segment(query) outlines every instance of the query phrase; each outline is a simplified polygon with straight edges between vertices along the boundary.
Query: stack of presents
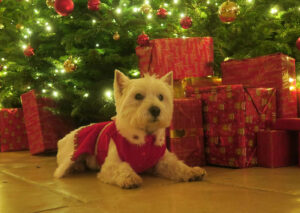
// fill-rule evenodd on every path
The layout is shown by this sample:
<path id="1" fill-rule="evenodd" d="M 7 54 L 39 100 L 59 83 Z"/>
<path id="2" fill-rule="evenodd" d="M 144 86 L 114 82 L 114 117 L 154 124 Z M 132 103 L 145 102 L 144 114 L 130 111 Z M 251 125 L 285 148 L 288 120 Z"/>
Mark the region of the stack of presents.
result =
<path id="1" fill-rule="evenodd" d="M 256 166 L 268 167 L 272 168 L 295 165 L 298 163 L 298 130 L 300 133 L 300 120 L 297 115 L 297 98 L 295 64 L 295 59 L 281 53 L 242 60 L 229 60 L 221 63 L 222 79 L 213 75 L 213 39 L 209 37 L 195 37 L 193 38 L 177 38 L 152 40 L 149 46 L 137 47 L 136 52 L 139 58 L 139 67 L 142 75 L 148 73 L 162 76 L 170 71 L 174 73 L 174 111 L 173 120 L 169 131 L 168 148 L 187 164 L 191 166 L 215 165 L 236 168 L 244 168 Z"/>
<path id="2" fill-rule="evenodd" d="M 2 109 L 0 111 L 0 142 L 1 152 L 26 150 L 30 150 L 31 154 L 37 154 L 49 152 L 55 152 L 57 149 L 57 141 L 74 128 L 72 122 L 57 115 L 53 111 L 56 107 L 56 103 L 50 99 L 39 97 L 33 90 L 26 93 L 21 96 L 22 108 Z"/>
<path id="3" fill-rule="evenodd" d="M 243 168 L 255 166 L 271 167 L 270 168 L 294 165 L 298 163 L 298 132 L 300 132 L 300 120 L 297 115 L 297 98 L 295 64 L 295 59 L 283 54 L 275 54 L 242 60 L 231 60 L 221 63 L 222 79 L 213 76 L 213 40 L 209 37 L 186 38 L 158 39 L 150 41 L 150 46 L 136 47 L 136 52 L 139 59 L 139 67 L 142 75 L 148 73 L 162 76 L 173 70 L 174 82 L 174 110 L 173 119 L 169 131 L 168 148 L 187 164 L 191 166 L 215 165 L 236 168 Z M 1 151 L 13 151 L 30 149 L 32 154 L 37 154 L 57 150 L 57 141 L 73 128 L 72 124 L 52 113 L 50 109 L 55 108 L 55 103 L 49 99 L 39 98 L 33 90 L 21 95 L 22 109 L 0 109 L 0 143 Z"/>

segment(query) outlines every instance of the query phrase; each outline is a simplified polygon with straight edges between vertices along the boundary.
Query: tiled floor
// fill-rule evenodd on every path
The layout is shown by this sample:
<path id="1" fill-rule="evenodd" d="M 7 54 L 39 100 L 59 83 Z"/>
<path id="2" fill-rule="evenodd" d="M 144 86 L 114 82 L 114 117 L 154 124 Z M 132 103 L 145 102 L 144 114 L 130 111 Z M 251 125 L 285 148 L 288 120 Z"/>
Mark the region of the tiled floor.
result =
<path id="1" fill-rule="evenodd" d="M 246 213 L 250 212 L 259 213 L 300 213 L 300 168 L 294 167 L 275 169 L 256 168 L 246 169 L 229 169 L 213 167 L 206 167 L 208 175 L 204 182 L 182 183 L 175 183 L 168 180 L 147 176 L 143 176 L 144 182 L 141 188 L 130 190 L 122 190 L 117 187 L 101 183 L 96 178 L 96 173 L 92 172 L 74 175 L 60 180 L 52 178 L 52 174 L 56 165 L 54 156 L 32 156 L 27 152 L 16 152 L 14 153 L 0 153 L 0 213 L 54 212 L 89 213 L 120 213 L 124 212 L 133 213 L 177 213 L 181 212 L 186 213 L 200 212 L 205 213 Z"/>

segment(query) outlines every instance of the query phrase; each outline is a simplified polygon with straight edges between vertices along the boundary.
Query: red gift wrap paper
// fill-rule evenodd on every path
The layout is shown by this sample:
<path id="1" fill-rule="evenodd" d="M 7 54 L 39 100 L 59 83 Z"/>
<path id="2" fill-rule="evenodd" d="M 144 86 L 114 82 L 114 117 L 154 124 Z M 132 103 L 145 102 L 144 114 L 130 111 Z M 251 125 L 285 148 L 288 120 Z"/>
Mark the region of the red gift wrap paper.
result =
<path id="1" fill-rule="evenodd" d="M 298 161 L 298 147 L 297 134 L 299 134 L 295 132 L 291 132 L 280 130 L 264 130 L 259 132 L 258 133 L 258 144 L 257 148 L 258 164 L 259 166 L 271 168 L 283 167 L 287 166 L 296 165 Z"/>
<path id="2" fill-rule="evenodd" d="M 74 128 L 71 123 L 64 120 L 58 116 L 53 114 L 48 108 L 55 108 L 55 103 L 50 99 L 42 98 L 38 98 L 34 90 L 32 90 L 20 96 L 21 97 L 24 115 L 24 119 L 28 137 L 29 146 L 31 154 L 39 154 L 39 153 L 55 151 L 57 150 L 57 144 L 58 140 L 65 136 L 69 132 Z"/>
<path id="3" fill-rule="evenodd" d="M 223 84 L 242 84 L 246 86 L 271 88 L 276 88 L 277 94 L 277 115 L 279 118 L 290 117 L 297 117 L 297 105 L 296 82 L 295 59 L 283 54 L 279 53 L 270 55 L 253 58 L 242 60 L 230 60 L 222 63 L 221 65 L 223 80 Z"/>
<path id="4" fill-rule="evenodd" d="M 14 108 L 12 109 L 1 109 L 0 112 L 0 140 L 1 150 L 2 152 L 11 151 L 27 150 L 28 148 L 28 144 L 26 131 L 23 118 L 23 113 L 22 109 L 18 108 Z"/>
<path id="5" fill-rule="evenodd" d="M 200 166 L 205 165 L 205 160 L 204 143 L 203 136 L 202 113 L 202 105 L 201 100 L 193 99 L 188 99 L 184 98 L 174 100 L 174 109 L 172 122 L 170 128 L 170 144 L 169 142 L 170 151 L 176 154 L 179 159 L 184 161 L 187 165 L 192 166 Z"/>
<path id="6" fill-rule="evenodd" d="M 253 166 L 257 165 L 256 148 L 256 133 L 261 129 L 270 128 L 276 117 L 276 104 L 275 89 L 259 88 L 245 88 L 241 85 L 228 85 L 226 86 L 210 87 L 199 89 L 199 93 L 197 97 L 202 99 L 204 104 L 204 120 L 205 124 L 204 129 L 206 144 L 206 159 L 209 164 L 224 166 L 241 168 Z"/>
<path id="7" fill-rule="evenodd" d="M 272 128 L 272 129 L 281 130 L 299 131 L 300 131 L 300 118 L 279 118 L 281 119 L 277 119 L 275 123 Z"/>
<path id="8" fill-rule="evenodd" d="M 213 69 L 212 65 L 214 60 L 213 49 L 213 39 L 210 37 L 193 37 L 191 38 L 171 38 L 159 39 L 151 40 L 149 46 L 140 46 L 136 48 L 136 53 L 139 59 L 139 68 L 142 75 L 148 73 L 152 75 L 155 74 L 160 77 L 173 70 L 173 78 L 176 80 L 180 80 L 186 77 L 198 77 L 205 76 L 213 74 Z"/>

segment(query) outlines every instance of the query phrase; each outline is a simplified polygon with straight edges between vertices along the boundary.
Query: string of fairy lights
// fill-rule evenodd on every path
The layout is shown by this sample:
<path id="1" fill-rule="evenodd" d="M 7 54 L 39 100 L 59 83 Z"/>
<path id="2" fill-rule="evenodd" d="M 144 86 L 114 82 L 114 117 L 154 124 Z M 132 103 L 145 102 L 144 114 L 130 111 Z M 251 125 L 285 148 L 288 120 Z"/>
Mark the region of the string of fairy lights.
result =
<path id="1" fill-rule="evenodd" d="M 31 36 L 34 32 L 30 29 L 20 25 L 19 27 L 21 38 L 19 44 L 24 51 L 28 46 L 28 42 Z M 51 33 L 53 29 L 50 22 L 38 17 L 40 13 L 39 9 L 34 8 L 33 10 L 36 17 L 36 24 L 41 27 L 45 27 L 44 28 L 46 32 Z M 44 94 L 52 94 L 54 98 L 60 97 L 60 93 L 53 85 L 53 83 L 49 83 L 46 85 L 48 86 L 40 91 Z M 53 75 L 56 76 L 60 74 L 64 74 L 67 72 L 64 68 L 63 64 L 55 64 L 56 68 L 53 71 Z M 166 3 L 162 3 L 162 6 L 166 8 L 170 8 L 168 11 L 168 16 L 175 15 L 170 7 L 176 6 L 180 0 L 172 0 L 173 5 Z M 107 101 L 113 101 L 113 93 L 111 89 L 109 89 L 104 92 L 104 99 Z M 113 9 L 118 16 L 121 16 L 123 11 L 122 7 L 126 8 L 128 6 L 125 2 L 123 5 L 119 5 L 119 7 Z M 8 74 L 9 68 L 7 65 L 3 65 L 0 74 L 3 78 Z M 275 6 L 270 9 L 270 15 L 277 15 L 280 11 L 279 7 Z M 141 6 L 132 6 L 132 13 L 137 13 L 141 12 Z M 129 74 L 135 77 L 139 75 L 139 70 L 131 70 Z M 80 57 L 74 57 L 73 61 L 75 65 L 79 64 L 81 60 Z M 82 98 L 89 98 L 89 92 L 87 91 L 82 92 Z M 144 14 L 146 19 L 153 19 L 153 13 Z M 95 18 L 91 18 L 92 25 L 98 24 Z M 255 0 L 246 0 L 244 1 L 250 4 L 253 4 Z M 38 80 L 41 73 L 35 73 L 35 79 Z M 143 4 L 144 6 L 145 4 L 149 5 L 151 4 L 149 0 L 145 0 Z M 206 5 L 213 4 L 212 0 L 207 0 Z M 185 17 L 185 13 L 179 13 L 179 18 Z M 4 63 L 7 61 L 3 56 L 0 62 Z M 96 42 L 95 47 L 97 48 L 101 45 Z M 26 0 L 24 1 L 30 3 L 32 0 Z M 69 18 L 73 19 L 73 15 L 70 15 Z M 31 89 L 31 86 L 28 86 L 27 89 Z M 219 6 L 217 2 L 214 3 L 217 6 Z M 150 24 L 147 28 L 151 28 Z M 186 38 L 183 34 L 182 38 Z M 76 84 L 73 88 L 76 89 Z M 300 13 L 300 6 L 299 8 L 298 8 Z M 161 25 L 164 26 L 163 22 Z"/>

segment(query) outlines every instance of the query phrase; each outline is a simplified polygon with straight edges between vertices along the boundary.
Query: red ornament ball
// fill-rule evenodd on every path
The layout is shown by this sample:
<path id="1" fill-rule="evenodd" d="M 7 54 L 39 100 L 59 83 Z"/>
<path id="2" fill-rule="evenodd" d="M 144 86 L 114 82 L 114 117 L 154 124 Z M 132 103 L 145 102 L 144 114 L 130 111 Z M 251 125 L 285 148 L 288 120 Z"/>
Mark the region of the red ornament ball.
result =
<path id="1" fill-rule="evenodd" d="M 70 14 L 72 12 L 74 8 L 74 4 L 72 0 L 55 0 L 55 4 L 54 5 L 56 12 L 62 16 L 66 16 Z"/>
<path id="2" fill-rule="evenodd" d="M 167 14 L 168 16 L 168 11 L 165 9 L 161 7 L 161 8 L 158 9 L 156 15 L 161 18 L 166 18 Z"/>
<path id="3" fill-rule="evenodd" d="M 299 37 L 296 42 L 296 46 L 299 51 L 300 49 L 300 37 Z"/>
<path id="4" fill-rule="evenodd" d="M 34 50 L 29 44 L 25 49 L 24 51 L 24 55 L 28 57 L 30 57 L 34 55 L 35 55 Z"/>
<path id="5" fill-rule="evenodd" d="M 181 27 L 185 29 L 187 29 L 191 27 L 192 25 L 192 19 L 188 16 L 184 17 L 183 17 L 180 22 Z"/>
<path id="6" fill-rule="evenodd" d="M 88 9 L 92 11 L 98 11 L 99 10 L 99 6 L 101 2 L 99 1 L 101 0 L 89 0 L 88 3 Z"/>
<path id="7" fill-rule="evenodd" d="M 137 43 L 141 46 L 148 46 L 150 44 L 149 41 L 149 36 L 147 34 L 143 33 L 144 34 L 139 35 L 137 41 Z"/>

